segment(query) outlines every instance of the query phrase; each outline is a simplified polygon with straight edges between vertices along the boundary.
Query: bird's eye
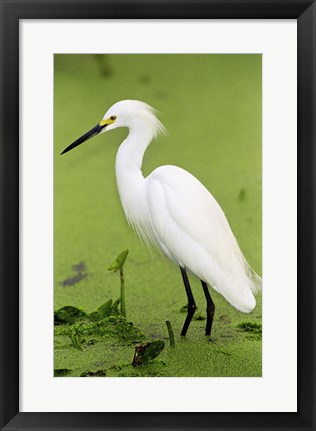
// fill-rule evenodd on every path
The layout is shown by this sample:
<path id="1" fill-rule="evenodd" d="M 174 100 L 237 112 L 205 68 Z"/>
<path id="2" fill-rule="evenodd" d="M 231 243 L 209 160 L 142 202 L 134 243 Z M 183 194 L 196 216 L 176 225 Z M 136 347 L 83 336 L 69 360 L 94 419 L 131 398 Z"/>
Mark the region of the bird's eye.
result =
<path id="1" fill-rule="evenodd" d="M 114 121 L 115 121 L 117 117 L 115 116 L 111 116 L 110 119 Z"/>

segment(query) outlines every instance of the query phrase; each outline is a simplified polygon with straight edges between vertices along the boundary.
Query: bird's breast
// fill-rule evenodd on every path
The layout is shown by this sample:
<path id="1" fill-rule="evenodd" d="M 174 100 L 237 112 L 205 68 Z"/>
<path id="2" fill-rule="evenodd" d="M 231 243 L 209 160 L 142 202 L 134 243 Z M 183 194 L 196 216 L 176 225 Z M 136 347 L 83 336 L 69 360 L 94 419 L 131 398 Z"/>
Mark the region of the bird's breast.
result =
<path id="1" fill-rule="evenodd" d="M 148 245 L 153 245 L 156 243 L 154 234 L 151 223 L 147 199 L 146 196 L 146 180 L 142 177 L 141 179 L 137 178 L 130 179 L 126 181 L 118 181 L 118 190 L 121 202 L 127 221 L 144 241 Z"/>

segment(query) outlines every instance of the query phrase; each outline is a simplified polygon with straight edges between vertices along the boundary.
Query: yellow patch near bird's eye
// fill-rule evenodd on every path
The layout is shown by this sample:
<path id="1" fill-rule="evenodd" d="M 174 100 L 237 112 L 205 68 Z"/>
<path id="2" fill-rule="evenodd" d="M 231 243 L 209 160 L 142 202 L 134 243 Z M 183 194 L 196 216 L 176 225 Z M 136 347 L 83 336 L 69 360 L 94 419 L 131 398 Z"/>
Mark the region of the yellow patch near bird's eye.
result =
<path id="1" fill-rule="evenodd" d="M 116 119 L 116 116 L 112 116 L 104 120 L 103 120 L 98 124 L 103 127 L 106 126 L 107 126 L 114 123 Z"/>

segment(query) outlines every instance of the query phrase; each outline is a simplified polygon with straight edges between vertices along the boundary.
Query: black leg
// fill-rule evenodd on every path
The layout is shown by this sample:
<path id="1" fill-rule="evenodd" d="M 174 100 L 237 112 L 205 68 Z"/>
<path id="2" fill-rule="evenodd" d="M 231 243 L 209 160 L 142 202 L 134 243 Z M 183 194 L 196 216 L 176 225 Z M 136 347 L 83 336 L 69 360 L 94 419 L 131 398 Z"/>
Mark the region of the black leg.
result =
<path id="1" fill-rule="evenodd" d="M 181 267 L 180 268 L 181 272 L 186 292 L 188 300 L 188 310 L 185 322 L 184 323 L 181 333 L 182 336 L 185 336 L 196 309 L 196 305 L 194 299 L 186 271 L 187 270 Z"/>
<path id="2" fill-rule="evenodd" d="M 203 281 L 201 280 L 202 285 L 206 299 L 207 305 L 206 311 L 207 315 L 207 320 L 205 334 L 207 336 L 211 334 L 213 319 L 215 311 L 215 305 L 210 295 L 207 284 Z"/>

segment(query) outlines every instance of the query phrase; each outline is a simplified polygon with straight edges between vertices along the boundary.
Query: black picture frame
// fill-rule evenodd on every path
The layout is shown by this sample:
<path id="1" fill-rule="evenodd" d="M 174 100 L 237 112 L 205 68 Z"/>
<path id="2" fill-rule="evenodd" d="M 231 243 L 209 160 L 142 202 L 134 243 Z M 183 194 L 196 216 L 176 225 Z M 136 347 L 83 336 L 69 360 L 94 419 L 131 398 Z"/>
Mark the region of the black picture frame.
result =
<path id="1" fill-rule="evenodd" d="M 315 141 L 316 21 L 316 1 L 294 0 L 254 0 L 242 1 L 236 0 L 140 1 L 114 0 L 110 1 L 66 0 L 0 0 L 1 12 L 1 213 L 0 225 L 1 229 L 1 294 L 0 303 L 1 333 L 0 347 L 1 407 L 1 430 L 149 430 L 153 429 L 176 430 L 210 429 L 215 430 L 316 430 L 315 391 L 316 387 L 315 346 L 316 309 L 315 303 Z M 19 120 L 19 19 L 99 19 L 103 18 L 147 19 L 297 19 L 298 41 L 298 413 L 95 413 L 19 413 Z"/>

